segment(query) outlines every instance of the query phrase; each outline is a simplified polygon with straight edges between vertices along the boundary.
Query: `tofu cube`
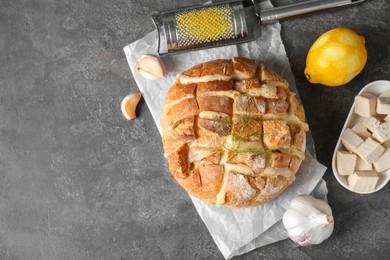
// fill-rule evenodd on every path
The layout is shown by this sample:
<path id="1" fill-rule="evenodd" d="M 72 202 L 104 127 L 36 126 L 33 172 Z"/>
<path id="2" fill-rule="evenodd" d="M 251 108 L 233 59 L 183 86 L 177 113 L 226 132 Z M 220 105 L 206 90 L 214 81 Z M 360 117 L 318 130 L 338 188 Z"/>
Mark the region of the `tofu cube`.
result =
<path id="1" fill-rule="evenodd" d="M 354 112 L 359 115 L 365 117 L 369 117 L 375 115 L 376 115 L 376 107 L 377 97 L 374 95 L 370 93 L 363 93 L 355 97 L 355 108 Z"/>
<path id="2" fill-rule="evenodd" d="M 379 159 L 374 162 L 374 166 L 377 172 L 382 172 L 387 170 L 390 169 L 390 148 L 388 148 L 380 157 Z"/>
<path id="3" fill-rule="evenodd" d="M 370 132 L 373 133 L 377 127 L 381 124 L 381 121 L 379 120 L 375 117 L 370 117 L 363 122 L 363 123 Z"/>
<path id="4" fill-rule="evenodd" d="M 357 159 L 357 155 L 346 151 L 337 151 L 336 155 L 337 169 L 340 175 L 350 175 L 354 173 L 356 161 Z"/>
<path id="5" fill-rule="evenodd" d="M 356 133 L 351 130 L 352 129 L 347 128 L 341 137 L 341 141 L 343 144 L 349 151 L 354 152 L 356 151 L 357 147 L 361 145 L 364 141 L 363 139 L 359 137 Z"/>
<path id="6" fill-rule="evenodd" d="M 381 144 L 385 149 L 390 148 L 390 140 L 387 141 L 382 144 Z"/>
<path id="7" fill-rule="evenodd" d="M 390 114 L 388 115 L 384 118 L 385 123 L 386 122 L 390 122 Z"/>
<path id="8" fill-rule="evenodd" d="M 381 96 L 377 98 L 377 106 L 376 110 L 378 114 L 390 114 L 390 97 L 381 97 Z"/>
<path id="9" fill-rule="evenodd" d="M 389 140 L 390 140 L 390 122 L 385 122 L 378 126 L 373 133 L 373 138 L 375 138 L 378 142 L 383 143 Z"/>
<path id="10" fill-rule="evenodd" d="M 361 122 L 357 124 L 351 129 L 353 131 L 361 137 L 361 138 L 365 140 L 366 139 L 369 137 L 371 137 L 371 134 L 367 129 L 364 123 L 362 122 Z"/>
<path id="11" fill-rule="evenodd" d="M 373 171 L 358 171 L 353 174 L 349 176 L 348 177 L 348 184 L 350 188 L 354 191 L 359 192 L 370 192 L 374 191 L 377 183 L 379 179 L 379 177 L 377 173 Z"/>
<path id="12" fill-rule="evenodd" d="M 355 171 L 371 171 L 373 169 L 372 164 L 369 163 L 362 159 L 363 158 L 357 157 L 355 168 Z"/>
<path id="13" fill-rule="evenodd" d="M 370 164 L 377 160 L 383 153 L 386 150 L 380 144 L 369 137 L 356 149 L 356 153 L 364 160 Z"/>

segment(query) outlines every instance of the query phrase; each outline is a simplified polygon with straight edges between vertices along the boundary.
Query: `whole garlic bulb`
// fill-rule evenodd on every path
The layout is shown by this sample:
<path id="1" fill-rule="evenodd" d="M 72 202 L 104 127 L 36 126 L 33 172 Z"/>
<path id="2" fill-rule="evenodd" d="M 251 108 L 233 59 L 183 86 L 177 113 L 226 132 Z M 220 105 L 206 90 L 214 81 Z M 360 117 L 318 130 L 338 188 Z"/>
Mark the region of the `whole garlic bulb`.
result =
<path id="1" fill-rule="evenodd" d="M 295 242 L 302 246 L 309 246 L 313 244 L 320 244 L 332 234 L 334 227 L 334 221 L 331 209 L 327 202 L 314 198 L 309 195 L 300 195 L 293 199 L 289 207 L 283 215 L 283 222 L 284 226 L 288 232 L 289 237 Z"/>

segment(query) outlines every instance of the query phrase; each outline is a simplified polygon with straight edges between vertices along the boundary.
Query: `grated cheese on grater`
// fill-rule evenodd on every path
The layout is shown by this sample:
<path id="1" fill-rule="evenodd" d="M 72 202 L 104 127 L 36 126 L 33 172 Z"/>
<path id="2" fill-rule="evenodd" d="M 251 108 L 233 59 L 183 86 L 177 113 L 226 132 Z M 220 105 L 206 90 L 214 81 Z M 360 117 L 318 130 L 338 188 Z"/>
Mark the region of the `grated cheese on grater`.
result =
<path id="1" fill-rule="evenodd" d="M 186 46 L 218 41 L 222 40 L 233 39 L 235 38 L 233 23 L 233 9 L 227 4 L 218 6 L 179 12 L 175 14 L 175 20 L 179 38 L 179 46 Z"/>

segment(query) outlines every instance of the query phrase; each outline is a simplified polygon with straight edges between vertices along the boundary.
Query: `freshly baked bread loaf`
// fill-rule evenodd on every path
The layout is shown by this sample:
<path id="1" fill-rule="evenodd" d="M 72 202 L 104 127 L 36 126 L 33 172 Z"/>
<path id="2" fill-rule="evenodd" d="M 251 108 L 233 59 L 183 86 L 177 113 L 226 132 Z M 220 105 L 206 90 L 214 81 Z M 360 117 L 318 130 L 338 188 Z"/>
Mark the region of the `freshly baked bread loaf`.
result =
<path id="1" fill-rule="evenodd" d="M 163 127 L 163 147 L 172 175 L 184 189 L 192 195 L 207 203 L 232 207 L 248 207 L 262 204 L 276 197 L 295 180 L 295 175 L 305 154 L 306 131 L 308 130 L 302 105 L 297 101 L 295 93 L 291 92 L 286 81 L 263 65 L 257 65 L 254 60 L 236 57 L 231 60 L 215 60 L 197 65 L 178 75 L 175 84 L 169 89 L 165 102 L 162 121 Z"/>

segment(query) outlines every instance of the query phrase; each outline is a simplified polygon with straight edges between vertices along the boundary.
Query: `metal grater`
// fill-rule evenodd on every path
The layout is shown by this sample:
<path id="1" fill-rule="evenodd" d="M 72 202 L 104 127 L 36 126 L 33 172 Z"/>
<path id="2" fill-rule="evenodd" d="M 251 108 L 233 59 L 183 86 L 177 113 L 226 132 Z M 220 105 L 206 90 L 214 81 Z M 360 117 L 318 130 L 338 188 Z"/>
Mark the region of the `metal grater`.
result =
<path id="1" fill-rule="evenodd" d="M 191 7 L 153 14 L 152 18 L 156 26 L 158 34 L 157 51 L 159 55 L 214 47 L 247 42 L 258 38 L 261 34 L 261 24 L 273 22 L 277 21 L 281 19 L 310 12 L 363 2 L 365 0 L 311 0 L 264 10 L 260 10 L 259 4 L 254 0 L 246 0 L 240 1 L 234 0 L 201 6 Z"/>
<path id="2" fill-rule="evenodd" d="M 175 13 L 175 19 L 178 37 L 178 41 L 179 47 L 191 46 L 194 45 L 237 38 L 234 25 L 234 9 L 228 4 L 223 4 L 223 5 L 183 11 Z"/>
<path id="3" fill-rule="evenodd" d="M 231 1 L 222 3 L 205 5 L 206 6 L 180 9 L 173 11 L 154 14 L 153 19 L 158 31 L 158 40 L 157 53 L 160 55 L 187 50 L 208 48 L 213 46 L 230 44 L 232 41 L 239 44 L 248 34 L 247 26 L 245 17 L 244 8 L 242 1 Z"/>

